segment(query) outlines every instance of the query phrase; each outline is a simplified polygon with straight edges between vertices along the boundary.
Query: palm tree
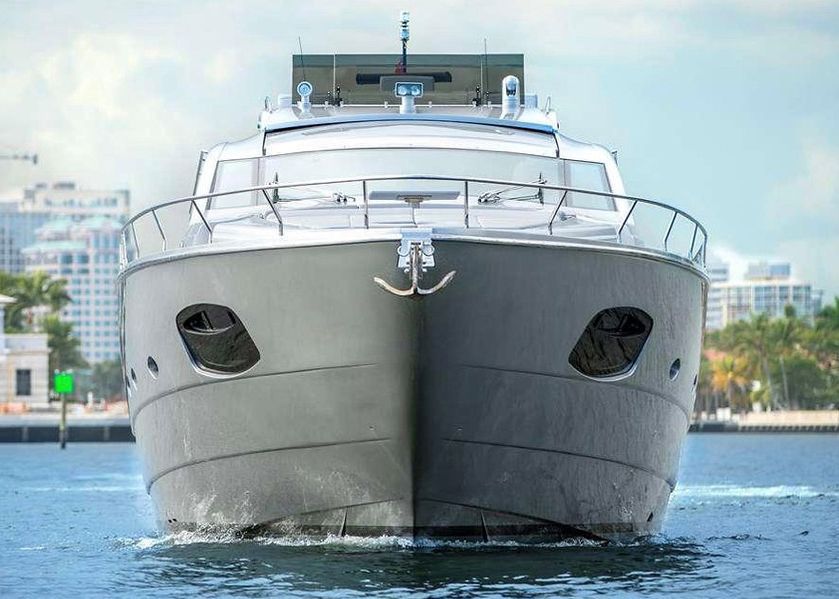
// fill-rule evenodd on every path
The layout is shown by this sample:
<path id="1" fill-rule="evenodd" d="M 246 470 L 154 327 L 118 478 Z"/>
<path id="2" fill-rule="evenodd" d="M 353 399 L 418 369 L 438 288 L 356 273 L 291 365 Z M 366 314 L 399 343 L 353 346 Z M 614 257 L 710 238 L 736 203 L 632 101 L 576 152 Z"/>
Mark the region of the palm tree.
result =
<path id="1" fill-rule="evenodd" d="M 14 297 L 16 301 L 7 310 L 7 318 L 8 328 L 15 331 L 32 330 L 36 324 L 35 319 L 35 312 L 38 307 L 43 307 L 56 314 L 72 300 L 66 290 L 66 281 L 62 279 L 53 279 L 46 272 L 38 271 L 30 274 L 0 278 L 0 289 L 5 293 Z"/>
<path id="2" fill-rule="evenodd" d="M 816 317 L 816 328 L 820 329 L 836 331 L 839 330 L 839 296 L 834 297 L 834 304 L 825 306 L 822 310 Z"/>
<path id="3" fill-rule="evenodd" d="M 724 350 L 745 358 L 750 365 L 753 372 L 760 372 L 760 378 L 768 390 L 769 402 L 773 407 L 777 405 L 769 362 L 770 357 L 775 355 L 777 335 L 773 331 L 772 322 L 766 313 L 753 315 L 749 321 L 739 321 L 731 324 L 721 331 L 718 337 L 720 348 Z"/>
<path id="4" fill-rule="evenodd" d="M 801 355 L 801 342 L 803 338 L 804 328 L 802 321 L 796 315 L 794 306 L 786 305 L 784 311 L 784 316 L 772 322 L 772 344 L 773 352 L 777 357 L 782 379 L 782 388 L 785 408 L 796 407 L 791 405 L 788 380 L 785 359 Z"/>
<path id="5" fill-rule="evenodd" d="M 711 383 L 714 391 L 725 393 L 727 401 L 729 407 L 735 407 L 735 401 L 734 392 L 739 389 L 742 394 L 750 382 L 749 373 L 749 363 L 743 358 L 730 355 L 723 355 L 711 363 L 712 374 Z"/>
<path id="6" fill-rule="evenodd" d="M 88 366 L 79 349 L 80 343 L 79 339 L 72 335 L 72 324 L 61 321 L 57 315 L 51 314 L 44 318 L 43 327 L 48 336 L 49 358 L 50 373 L 56 370 L 64 370 Z"/>

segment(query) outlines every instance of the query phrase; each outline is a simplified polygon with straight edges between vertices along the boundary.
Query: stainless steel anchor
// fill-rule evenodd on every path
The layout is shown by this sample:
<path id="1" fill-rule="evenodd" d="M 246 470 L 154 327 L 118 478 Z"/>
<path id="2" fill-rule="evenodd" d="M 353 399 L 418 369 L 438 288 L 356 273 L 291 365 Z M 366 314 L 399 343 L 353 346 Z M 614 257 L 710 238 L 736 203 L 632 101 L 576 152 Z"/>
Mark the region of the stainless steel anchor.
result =
<path id="1" fill-rule="evenodd" d="M 435 285 L 429 288 L 419 287 L 420 280 L 428 268 L 434 267 L 434 249 L 430 237 L 430 232 L 413 231 L 405 235 L 396 251 L 399 257 L 397 266 L 402 269 L 410 277 L 411 285 L 408 289 L 397 289 L 379 277 L 373 277 L 373 281 L 383 289 L 391 294 L 402 297 L 407 297 L 415 295 L 423 296 L 435 293 L 449 284 L 455 275 L 456 271 L 449 272 Z"/>

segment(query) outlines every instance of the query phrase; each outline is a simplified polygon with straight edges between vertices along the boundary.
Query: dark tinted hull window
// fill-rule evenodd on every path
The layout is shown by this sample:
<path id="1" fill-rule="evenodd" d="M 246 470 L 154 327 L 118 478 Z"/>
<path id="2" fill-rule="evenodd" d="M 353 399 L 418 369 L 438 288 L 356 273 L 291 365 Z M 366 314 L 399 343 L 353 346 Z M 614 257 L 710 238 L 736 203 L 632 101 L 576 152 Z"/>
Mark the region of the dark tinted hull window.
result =
<path id="1" fill-rule="evenodd" d="M 198 368 L 212 372 L 228 374 L 240 373 L 250 368 L 260 360 L 260 354 L 250 335 L 233 310 L 224 306 L 212 304 L 196 304 L 183 309 L 177 316 L 176 321 L 179 332 L 194 363 Z"/>
<path id="2" fill-rule="evenodd" d="M 638 359 L 652 329 L 653 321 L 649 314 L 640 309 L 631 307 L 615 307 L 600 311 L 589 322 L 569 356 L 569 363 L 579 372 L 592 377 L 608 377 L 620 375 L 630 371 Z"/>

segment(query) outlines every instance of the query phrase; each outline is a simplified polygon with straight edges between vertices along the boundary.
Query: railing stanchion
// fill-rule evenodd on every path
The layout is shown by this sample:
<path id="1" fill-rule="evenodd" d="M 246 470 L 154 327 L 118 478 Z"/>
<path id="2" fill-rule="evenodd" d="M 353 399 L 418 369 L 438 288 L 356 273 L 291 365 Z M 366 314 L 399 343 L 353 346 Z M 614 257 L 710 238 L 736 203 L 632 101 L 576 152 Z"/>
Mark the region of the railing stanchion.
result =
<path id="1" fill-rule="evenodd" d="M 282 220 L 281 216 L 275 204 L 268 195 L 263 188 L 262 192 L 278 223 L 278 227 L 279 235 L 282 236 L 284 235 L 284 224 Z"/>
<path id="2" fill-rule="evenodd" d="M 565 189 L 561 198 L 553 212 L 548 227 L 550 235 L 553 235 L 553 223 L 559 212 L 567 196 L 568 191 Z"/>
<path id="3" fill-rule="evenodd" d="M 135 227 L 134 222 L 132 222 L 131 225 L 132 236 L 138 260 L 140 257 L 140 249 Z"/>
<path id="4" fill-rule="evenodd" d="M 365 229 L 369 229 L 369 203 L 368 198 L 367 181 L 362 179 L 362 188 L 364 207 L 364 223 Z"/>
<path id="5" fill-rule="evenodd" d="M 693 255 L 694 257 L 693 251 L 695 243 L 697 233 L 698 229 L 698 224 L 695 224 L 689 253 L 689 257 L 692 262 L 693 259 Z"/>
<path id="6" fill-rule="evenodd" d="M 668 247 L 668 241 L 674 225 L 676 219 L 679 213 L 674 211 L 673 215 L 664 240 L 664 250 L 667 251 Z"/>
<path id="7" fill-rule="evenodd" d="M 122 229 L 120 233 L 120 251 L 119 253 L 121 262 L 123 267 L 127 266 L 129 262 L 127 254 L 127 250 L 126 229 Z"/>
<path id="8" fill-rule="evenodd" d="M 620 241 L 623 229 L 624 229 L 637 204 L 638 204 L 638 200 L 634 200 L 632 205 L 629 210 L 620 227 L 618 231 L 618 241 Z"/>
<path id="9" fill-rule="evenodd" d="M 190 201 L 193 207 L 198 214 L 208 232 L 208 242 L 212 244 L 213 231 L 212 227 L 211 227 L 200 209 L 196 203 L 194 199 Z"/>
<path id="10" fill-rule="evenodd" d="M 162 239 L 162 251 L 167 251 L 167 240 L 163 229 L 155 210 L 152 210 L 152 215 Z"/>
<path id="11" fill-rule="evenodd" d="M 465 227 L 468 228 L 470 227 L 469 200 L 469 184 L 468 180 L 464 180 L 464 211 Z"/>

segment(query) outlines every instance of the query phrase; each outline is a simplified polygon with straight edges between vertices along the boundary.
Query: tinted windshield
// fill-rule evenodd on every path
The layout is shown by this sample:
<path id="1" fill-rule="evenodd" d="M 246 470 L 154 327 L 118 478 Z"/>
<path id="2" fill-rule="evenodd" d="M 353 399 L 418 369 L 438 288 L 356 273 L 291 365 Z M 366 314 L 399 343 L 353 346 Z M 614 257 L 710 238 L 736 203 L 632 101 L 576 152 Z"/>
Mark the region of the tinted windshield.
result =
<path id="1" fill-rule="evenodd" d="M 376 148 L 369 149 L 327 150 L 286 154 L 255 159 L 222 161 L 217 168 L 213 191 L 223 191 L 268 184 L 276 180 L 281 183 L 300 183 L 323 180 L 402 175 L 436 175 L 453 177 L 453 181 L 430 181 L 406 180 L 368 182 L 368 193 L 396 191 L 429 191 L 459 193 L 463 188 L 461 177 L 480 178 L 520 182 L 541 182 L 551 185 L 563 185 L 600 191 L 610 191 L 604 164 L 564 160 L 526 154 L 477 150 L 426 148 Z M 334 194 L 362 197 L 362 181 L 287 188 L 279 190 L 280 198 L 288 201 L 328 197 Z M 614 210 L 614 201 L 606 196 L 572 193 L 566 199 L 567 206 L 588 209 Z M 260 191 L 215 198 L 211 203 L 212 208 L 240 207 L 264 203 L 265 199 Z M 496 186 L 484 184 L 470 184 L 470 198 L 492 191 Z M 550 203 L 558 202 L 562 192 L 551 191 L 543 193 L 543 202 Z"/>

